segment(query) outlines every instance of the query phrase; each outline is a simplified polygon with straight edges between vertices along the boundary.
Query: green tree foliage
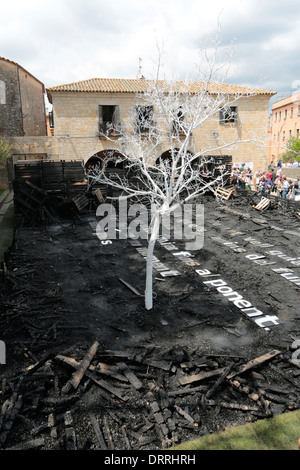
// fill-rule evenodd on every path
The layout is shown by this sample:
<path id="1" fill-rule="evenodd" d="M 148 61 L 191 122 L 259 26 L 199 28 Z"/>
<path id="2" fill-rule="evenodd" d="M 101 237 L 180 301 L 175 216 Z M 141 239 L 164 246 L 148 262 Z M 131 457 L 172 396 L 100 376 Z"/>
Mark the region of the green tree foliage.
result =
<path id="1" fill-rule="evenodd" d="M 9 143 L 4 139 L 0 138 L 0 165 L 2 165 L 11 155 L 11 151 Z"/>
<path id="2" fill-rule="evenodd" d="M 296 139 L 295 137 L 292 137 L 288 142 L 286 146 L 287 150 L 286 152 L 281 155 L 281 158 L 283 162 L 292 162 L 296 160 L 300 162 L 300 139 Z"/>

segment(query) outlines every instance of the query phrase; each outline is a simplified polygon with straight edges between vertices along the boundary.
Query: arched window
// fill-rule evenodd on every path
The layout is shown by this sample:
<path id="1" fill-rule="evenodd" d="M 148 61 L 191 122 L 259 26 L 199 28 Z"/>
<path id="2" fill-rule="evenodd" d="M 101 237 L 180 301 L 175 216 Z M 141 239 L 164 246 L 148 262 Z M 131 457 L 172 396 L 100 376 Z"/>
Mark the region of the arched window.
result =
<path id="1" fill-rule="evenodd" d="M 6 92 L 5 85 L 4 81 L 0 80 L 0 104 L 6 104 Z"/>

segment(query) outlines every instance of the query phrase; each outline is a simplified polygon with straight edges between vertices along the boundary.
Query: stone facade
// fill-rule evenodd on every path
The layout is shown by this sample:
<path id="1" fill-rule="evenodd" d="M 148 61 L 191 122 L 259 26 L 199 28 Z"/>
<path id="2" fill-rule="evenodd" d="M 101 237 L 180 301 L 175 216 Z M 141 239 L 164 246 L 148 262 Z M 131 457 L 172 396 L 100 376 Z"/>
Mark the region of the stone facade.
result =
<path id="1" fill-rule="evenodd" d="M 99 124 L 99 105 L 119 105 L 119 114 L 122 130 L 132 131 L 134 122 L 133 111 L 137 96 L 133 93 L 66 91 L 57 91 L 49 88 L 48 93 L 52 101 L 55 127 L 55 138 L 57 142 L 57 152 L 61 160 L 75 160 L 80 159 L 86 161 L 95 154 L 107 149 L 122 150 L 119 146 L 117 137 L 109 140 L 99 136 L 98 128 Z M 247 97 L 241 97 L 236 104 L 238 108 L 238 122 L 221 124 L 218 117 L 208 122 L 201 128 L 195 130 L 190 143 L 190 150 L 194 153 L 203 149 L 212 148 L 212 154 L 232 155 L 234 162 L 251 162 L 254 170 L 267 168 L 267 142 L 268 120 L 268 109 L 271 92 L 267 92 Z M 166 138 L 165 144 L 158 148 L 154 160 L 164 152 L 170 149 L 170 141 Z M 243 139 L 244 143 L 229 145 L 226 145 Z"/>
<path id="2" fill-rule="evenodd" d="M 47 136 L 45 106 L 44 97 L 45 89 L 43 84 L 15 62 L 0 57 L 0 137 L 33 136 Z"/>
<path id="3" fill-rule="evenodd" d="M 60 159 L 58 153 L 56 142 L 53 137 L 43 136 L 30 136 L 26 137 L 11 137 L 6 139 L 9 143 L 14 163 L 19 160 L 26 160 L 43 159 L 58 160 Z"/>

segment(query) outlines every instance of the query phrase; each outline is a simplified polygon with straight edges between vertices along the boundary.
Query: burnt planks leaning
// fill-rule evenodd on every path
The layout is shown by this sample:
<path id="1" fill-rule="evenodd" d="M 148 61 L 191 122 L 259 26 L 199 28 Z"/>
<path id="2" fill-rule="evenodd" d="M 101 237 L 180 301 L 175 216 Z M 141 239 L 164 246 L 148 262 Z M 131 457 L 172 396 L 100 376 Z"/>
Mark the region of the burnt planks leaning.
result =
<path id="1" fill-rule="evenodd" d="M 73 210 L 79 213 L 89 204 L 89 200 L 87 196 L 87 183 L 83 165 L 81 161 L 20 161 L 15 164 L 14 169 L 14 180 L 13 184 L 14 194 L 15 215 L 17 225 L 37 225 L 43 222 L 53 221 L 56 215 L 62 212 L 72 213 Z"/>

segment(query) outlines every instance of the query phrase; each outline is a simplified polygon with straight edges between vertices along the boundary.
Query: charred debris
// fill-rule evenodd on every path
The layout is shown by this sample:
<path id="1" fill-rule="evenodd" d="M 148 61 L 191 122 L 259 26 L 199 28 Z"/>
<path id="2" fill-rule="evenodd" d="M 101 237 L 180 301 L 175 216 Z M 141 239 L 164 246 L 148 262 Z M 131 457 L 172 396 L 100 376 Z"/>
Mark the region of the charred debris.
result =
<path id="1" fill-rule="evenodd" d="M 299 408 L 300 368 L 291 361 L 293 351 L 290 347 L 262 346 L 259 353 L 225 353 L 178 345 L 163 347 L 143 344 L 110 349 L 97 340 L 89 342 L 90 334 L 84 334 L 85 323 L 72 318 L 64 303 L 58 278 L 44 286 L 43 269 L 55 269 L 55 265 L 43 267 L 43 252 L 38 253 L 37 267 L 31 265 L 26 248 L 12 252 L 11 267 L 4 274 L 9 292 L 1 296 L 1 320 L 4 337 L 13 345 L 16 362 L 11 369 L 0 376 L 0 449 L 26 450 L 31 449 L 60 450 L 120 450 L 165 449 L 182 442 L 225 429 L 226 425 L 236 425 L 267 418 Z M 16 165 L 14 187 L 16 226 L 37 226 L 54 222 L 58 216 L 74 217 L 79 222 L 82 213 L 93 211 L 105 194 L 106 187 L 89 191 L 81 162 L 32 162 Z M 235 191 L 230 185 L 217 194 L 221 210 L 245 218 L 248 214 L 239 210 L 238 198 L 244 197 L 245 206 L 252 209 L 260 203 L 258 195 Z M 262 211 L 277 209 L 298 217 L 299 206 L 284 206 L 281 201 L 269 198 L 270 203 L 255 210 Z M 64 346 L 65 326 L 64 315 L 77 333 L 73 345 Z M 111 326 L 116 333 L 127 337 L 126 324 L 113 317 Z M 79 277 L 83 267 L 79 264 L 74 271 Z M 227 206 L 228 199 L 233 199 L 233 205 Z M 97 294 L 90 285 L 90 295 Z M 37 275 L 32 279 L 32 272 L 36 269 Z M 84 340 L 80 343 L 78 339 L 82 333 Z"/>

